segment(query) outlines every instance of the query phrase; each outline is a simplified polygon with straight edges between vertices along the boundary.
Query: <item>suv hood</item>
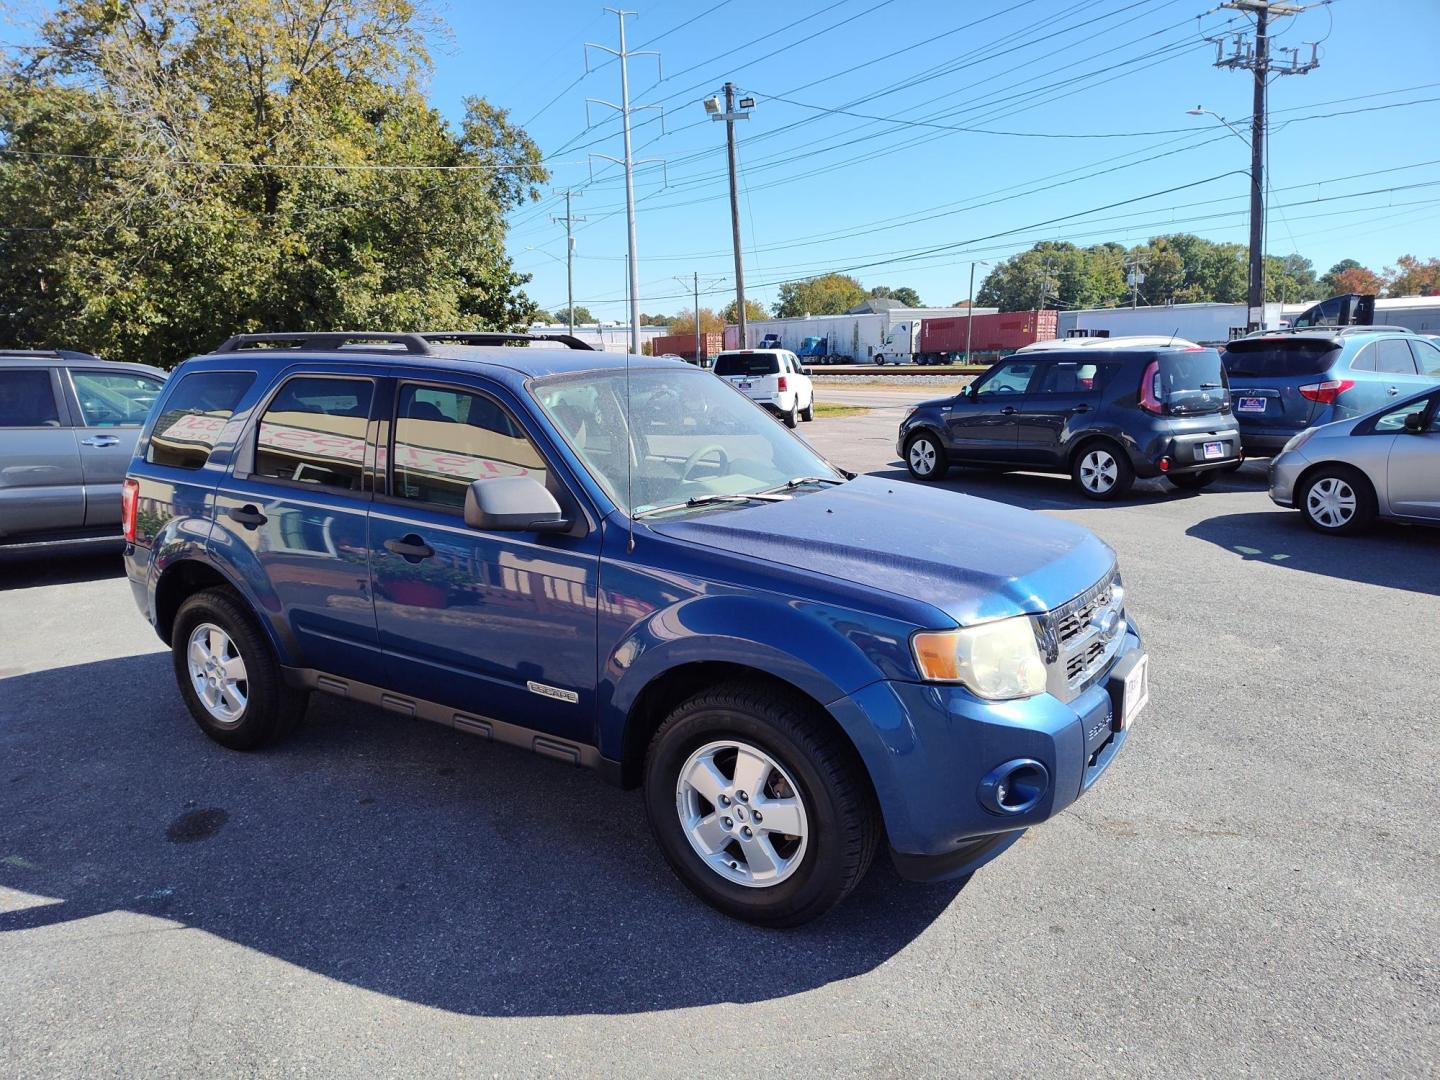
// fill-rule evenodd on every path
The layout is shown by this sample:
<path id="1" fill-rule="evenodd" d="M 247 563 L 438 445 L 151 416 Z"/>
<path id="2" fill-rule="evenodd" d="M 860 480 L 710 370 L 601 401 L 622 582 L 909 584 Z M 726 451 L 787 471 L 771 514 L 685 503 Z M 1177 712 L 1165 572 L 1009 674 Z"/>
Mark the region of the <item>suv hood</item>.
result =
<path id="1" fill-rule="evenodd" d="M 1100 581 L 1115 565 L 1115 554 L 1089 530 L 1048 515 L 906 481 L 863 476 L 841 485 L 800 494 L 788 501 L 706 512 L 693 518 L 651 523 L 654 532 L 679 540 L 832 577 L 932 605 L 962 625 L 1024 613 L 1038 613 L 1061 605 Z"/>

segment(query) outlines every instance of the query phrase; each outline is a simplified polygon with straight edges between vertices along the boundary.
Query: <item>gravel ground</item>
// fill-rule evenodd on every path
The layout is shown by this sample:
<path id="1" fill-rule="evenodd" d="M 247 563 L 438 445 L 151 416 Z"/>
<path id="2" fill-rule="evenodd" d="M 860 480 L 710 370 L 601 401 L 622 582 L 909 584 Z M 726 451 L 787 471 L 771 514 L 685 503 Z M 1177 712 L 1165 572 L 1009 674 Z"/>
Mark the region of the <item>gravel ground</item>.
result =
<path id="1" fill-rule="evenodd" d="M 1090 526 L 1117 550 L 1152 659 L 1153 698 L 1122 755 L 1096 789 L 961 887 L 907 885 L 881 864 L 841 910 L 798 932 L 764 932 L 730 922 L 700 906 L 671 877 L 648 838 L 639 799 L 574 770 L 450 732 L 318 697 L 298 735 L 270 752 L 236 755 L 204 739 L 182 709 L 165 656 L 136 611 L 114 559 L 0 568 L 0 1076 L 455 1076 L 640 1075 L 1435 1076 L 1440 1053 L 1437 686 L 1440 682 L 1440 532 L 1387 526 L 1352 542 L 1316 536 L 1266 498 L 1257 466 L 1196 497 L 1144 483 L 1129 501 L 1103 507 L 1078 501 L 1061 478 L 956 473 L 945 485 Z M 905 482 L 892 453 L 899 401 L 862 416 L 817 421 L 800 429 L 840 464 Z"/>

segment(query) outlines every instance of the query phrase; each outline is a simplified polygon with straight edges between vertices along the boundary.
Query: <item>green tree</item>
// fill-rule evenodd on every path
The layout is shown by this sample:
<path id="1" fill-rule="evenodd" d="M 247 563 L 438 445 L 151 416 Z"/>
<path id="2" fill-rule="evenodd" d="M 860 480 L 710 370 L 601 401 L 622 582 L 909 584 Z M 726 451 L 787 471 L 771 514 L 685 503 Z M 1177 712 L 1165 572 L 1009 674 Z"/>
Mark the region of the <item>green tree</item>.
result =
<path id="1" fill-rule="evenodd" d="M 1123 293 L 1123 249 L 1114 244 L 1080 248 L 1068 242 L 1045 241 L 1037 244 L 1030 250 L 999 263 L 987 275 L 976 295 L 976 306 L 996 306 L 1003 311 L 1030 310 L 1043 307 L 1064 309 L 1113 306 Z"/>
<path id="2" fill-rule="evenodd" d="M 576 304 L 574 308 L 574 322 L 578 326 L 583 324 L 587 325 L 596 324 L 598 321 L 588 308 L 580 304 Z M 569 307 L 562 307 L 555 312 L 556 321 L 569 323 Z"/>
<path id="3" fill-rule="evenodd" d="M 833 273 L 801 281 L 782 284 L 779 290 L 779 298 L 775 308 L 775 318 L 792 318 L 807 315 L 824 315 L 839 314 L 865 300 L 866 292 L 857 280 L 851 276 Z"/>
<path id="4" fill-rule="evenodd" d="M 675 318 L 674 316 L 658 314 L 653 315 L 642 313 L 640 319 L 641 326 L 670 326 Z"/>
<path id="5" fill-rule="evenodd" d="M 771 317 L 764 305 L 757 301 L 747 298 L 745 309 L 748 322 L 767 320 Z M 726 324 L 733 324 L 738 323 L 736 301 L 732 300 L 721 310 L 720 317 Z"/>
<path id="6" fill-rule="evenodd" d="M 886 286 L 876 286 L 869 290 L 868 297 L 879 299 L 892 299 L 907 307 L 918 308 L 924 305 L 917 291 L 909 286 L 893 288 Z"/>
<path id="7" fill-rule="evenodd" d="M 0 189 L 0 342 L 83 346 L 115 358 L 169 364 L 241 330 L 356 328 L 508 328 L 524 324 L 536 311 L 504 250 L 505 212 L 537 195 L 546 177 L 537 146 L 498 107 L 471 97 L 458 131 L 425 102 L 417 87 L 429 68 L 423 40 L 429 27 L 407 0 L 71 0 L 43 23 L 33 60 L 0 71 Z"/>

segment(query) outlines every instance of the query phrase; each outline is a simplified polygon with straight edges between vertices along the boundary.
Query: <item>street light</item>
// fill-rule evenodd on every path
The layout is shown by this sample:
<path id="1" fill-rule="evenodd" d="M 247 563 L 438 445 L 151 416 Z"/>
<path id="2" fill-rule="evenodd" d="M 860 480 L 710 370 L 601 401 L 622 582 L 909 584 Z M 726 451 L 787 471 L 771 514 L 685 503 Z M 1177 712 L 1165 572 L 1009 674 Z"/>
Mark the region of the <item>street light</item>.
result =
<path id="1" fill-rule="evenodd" d="M 1221 115 L 1197 105 L 1194 109 L 1186 110 L 1187 115 L 1196 116 L 1210 115 L 1228 128 L 1238 138 L 1249 147 L 1250 141 Z"/>

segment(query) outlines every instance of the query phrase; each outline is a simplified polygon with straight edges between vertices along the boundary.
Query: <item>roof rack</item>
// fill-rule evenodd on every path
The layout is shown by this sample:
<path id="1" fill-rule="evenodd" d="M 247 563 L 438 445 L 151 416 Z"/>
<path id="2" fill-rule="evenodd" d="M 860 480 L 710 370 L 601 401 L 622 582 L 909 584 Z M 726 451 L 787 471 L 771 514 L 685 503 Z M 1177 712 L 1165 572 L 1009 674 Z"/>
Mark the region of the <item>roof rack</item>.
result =
<path id="1" fill-rule="evenodd" d="M 573 335 L 558 333 L 532 333 L 473 331 L 455 331 L 451 332 L 427 332 L 417 335 L 427 342 L 472 345 L 499 345 L 522 342 L 556 342 L 575 350 L 596 351 L 590 344 Z"/>
<path id="2" fill-rule="evenodd" d="M 367 332 L 300 332 L 253 333 L 233 335 L 213 351 L 218 354 L 245 351 L 251 346 L 291 343 L 288 347 L 296 351 L 332 352 L 341 350 L 346 344 L 361 343 L 378 343 L 403 345 L 408 354 L 428 355 L 432 353 L 422 335 L 405 333 Z"/>
<path id="3" fill-rule="evenodd" d="M 7 359 L 64 359 L 90 361 L 101 359 L 91 354 L 72 350 L 56 349 L 40 349 L 0 348 L 0 358 Z"/>
<path id="4" fill-rule="evenodd" d="M 1343 326 L 1323 325 L 1275 328 L 1271 330 L 1258 330 L 1247 336 L 1267 336 L 1279 334 L 1292 334 L 1313 333 L 1331 335 L 1361 334 L 1374 332 L 1415 333 L 1408 328 L 1396 325 L 1376 324 L 1372 325 L 1347 325 Z"/>

